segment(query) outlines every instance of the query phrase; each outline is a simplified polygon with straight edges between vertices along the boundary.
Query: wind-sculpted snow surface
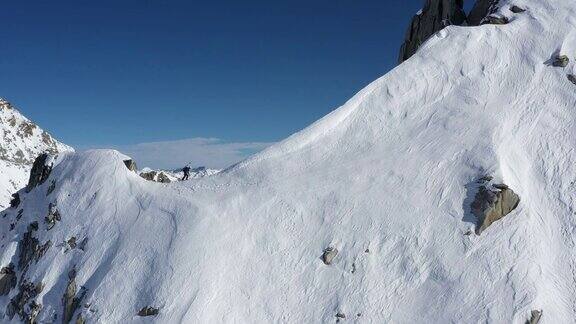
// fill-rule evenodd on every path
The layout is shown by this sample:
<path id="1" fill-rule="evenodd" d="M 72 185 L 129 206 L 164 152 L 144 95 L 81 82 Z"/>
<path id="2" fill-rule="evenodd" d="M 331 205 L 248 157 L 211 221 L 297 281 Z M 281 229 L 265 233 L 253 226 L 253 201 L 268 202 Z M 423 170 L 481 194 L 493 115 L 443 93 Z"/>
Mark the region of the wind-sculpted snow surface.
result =
<path id="1" fill-rule="evenodd" d="M 124 167 L 121 154 L 113 151 L 94 151 L 61 155 L 48 180 L 23 197 L 19 208 L 5 210 L 2 222 L 0 265 L 18 264 L 18 243 L 28 231 L 43 245 L 50 240 L 53 244 L 24 270 L 16 270 L 19 277 L 44 286 L 34 299 L 42 307 L 36 320 L 48 322 L 64 315 L 62 300 L 69 281 L 69 272 L 75 268 L 75 287 L 86 289 L 76 315 L 95 323 L 138 323 L 145 321 L 164 323 L 313 323 L 343 321 L 377 323 L 524 323 L 535 310 L 543 310 L 540 323 L 571 323 L 576 316 L 575 211 L 576 87 L 565 77 L 574 70 L 573 58 L 565 69 L 545 63 L 558 54 L 576 55 L 576 3 L 560 0 L 514 1 L 528 11 L 514 15 L 504 0 L 500 12 L 511 20 L 504 26 L 448 27 L 429 40 L 413 57 L 360 92 L 343 106 L 301 132 L 226 171 L 202 179 L 166 184 L 147 181 Z M 469 207 L 475 195 L 472 184 L 485 175 L 493 175 L 495 183 L 507 183 L 522 199 L 517 208 L 477 236 L 473 234 L 475 221 Z M 45 220 L 51 202 L 61 217 L 48 232 Z M 17 295 L 17 287 L 7 296 L 0 296 L 0 312 Z M 325 265 L 325 251 L 337 251 Z M 85 245 L 66 243 L 73 237 Z M 46 196 L 53 179 L 56 188 Z M 39 223 L 36 232 L 30 226 L 35 220 Z"/>

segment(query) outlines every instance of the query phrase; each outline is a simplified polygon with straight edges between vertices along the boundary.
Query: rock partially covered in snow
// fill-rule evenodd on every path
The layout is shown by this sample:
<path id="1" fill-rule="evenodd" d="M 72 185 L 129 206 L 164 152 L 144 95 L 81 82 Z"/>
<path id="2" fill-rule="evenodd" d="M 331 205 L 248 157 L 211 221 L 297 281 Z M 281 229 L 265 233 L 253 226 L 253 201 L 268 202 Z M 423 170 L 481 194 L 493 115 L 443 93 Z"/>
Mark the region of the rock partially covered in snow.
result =
<path id="1" fill-rule="evenodd" d="M 332 247 L 329 247 L 325 249 L 323 254 L 322 257 L 323 262 L 327 265 L 330 265 L 338 254 L 338 250 L 336 248 Z"/>
<path id="2" fill-rule="evenodd" d="M 16 287 L 17 281 L 16 274 L 14 270 L 14 266 L 11 262 L 7 267 L 3 267 L 0 271 L 0 296 L 3 296 L 8 295 L 11 290 Z"/>
<path id="3" fill-rule="evenodd" d="M 467 18 L 468 24 L 471 26 L 477 26 L 483 23 L 484 19 L 490 15 L 496 12 L 498 8 L 497 7 L 499 0 L 477 0 L 474 6 L 470 12 Z"/>
<path id="4" fill-rule="evenodd" d="M 407 31 L 403 45 L 401 47 L 398 62 L 401 63 L 411 57 L 424 42 L 431 36 L 438 31 L 450 25 L 462 25 L 466 20 L 466 15 L 463 9 L 463 0 L 427 0 L 421 12 L 414 16 Z"/>
<path id="5" fill-rule="evenodd" d="M 517 207 L 520 201 L 520 197 L 512 190 L 507 186 L 502 184 L 491 186 L 488 184 L 480 186 L 480 187 L 472 203 L 472 211 L 477 218 L 478 224 L 475 234 L 479 235 L 494 222 L 500 220 Z"/>
<path id="6" fill-rule="evenodd" d="M 155 316 L 159 314 L 159 309 L 151 306 L 145 306 L 136 314 L 141 317 Z"/>
<path id="7" fill-rule="evenodd" d="M 55 157 L 45 153 L 39 155 L 36 159 L 33 164 L 28 183 L 26 190 L 28 192 L 48 179 L 52 169 Z"/>
<path id="8" fill-rule="evenodd" d="M 126 167 L 131 171 L 136 172 L 137 170 L 137 166 L 135 161 L 131 159 L 128 159 L 123 161 Z"/>
<path id="9" fill-rule="evenodd" d="M 566 55 L 560 55 L 556 57 L 555 57 L 552 62 L 552 66 L 557 67 L 562 67 L 562 68 L 566 67 L 569 63 L 569 57 Z"/>

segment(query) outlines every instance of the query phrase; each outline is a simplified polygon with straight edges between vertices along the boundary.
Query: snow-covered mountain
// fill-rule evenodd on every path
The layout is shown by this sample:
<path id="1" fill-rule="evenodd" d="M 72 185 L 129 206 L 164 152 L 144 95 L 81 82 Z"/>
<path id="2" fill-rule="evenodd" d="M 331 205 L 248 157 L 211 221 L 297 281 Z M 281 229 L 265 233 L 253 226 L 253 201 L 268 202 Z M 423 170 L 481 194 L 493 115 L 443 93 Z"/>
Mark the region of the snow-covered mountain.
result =
<path id="1" fill-rule="evenodd" d="M 0 209 L 7 208 L 10 200 L 10 196 L 24 186 L 28 180 L 29 172 L 33 162 L 36 157 L 43 152 L 48 152 L 55 155 L 59 152 L 71 150 L 71 148 L 57 141 L 49 134 L 22 115 L 7 101 L 0 97 Z"/>
<path id="2" fill-rule="evenodd" d="M 368 86 L 338 109 L 302 131 L 235 166 L 213 176 L 191 181 L 165 184 L 147 181 L 125 167 L 121 153 L 103 150 L 61 154 L 50 173 L 39 160 L 30 193 L 21 192 L 21 204 L 2 213 L 0 243 L 0 311 L 5 309 L 3 321 L 118 323 L 319 323 L 323 322 L 394 323 L 526 323 L 573 323 L 576 316 L 576 85 L 572 83 L 576 48 L 576 2 L 563 0 L 503 0 L 490 12 L 508 23 L 471 27 L 449 26 L 434 34 L 412 57 Z M 476 216 L 486 202 L 509 214 L 482 229 Z M 521 199 L 505 208 L 502 200 L 512 189 Z M 527 11 L 510 10 L 513 4 Z"/>

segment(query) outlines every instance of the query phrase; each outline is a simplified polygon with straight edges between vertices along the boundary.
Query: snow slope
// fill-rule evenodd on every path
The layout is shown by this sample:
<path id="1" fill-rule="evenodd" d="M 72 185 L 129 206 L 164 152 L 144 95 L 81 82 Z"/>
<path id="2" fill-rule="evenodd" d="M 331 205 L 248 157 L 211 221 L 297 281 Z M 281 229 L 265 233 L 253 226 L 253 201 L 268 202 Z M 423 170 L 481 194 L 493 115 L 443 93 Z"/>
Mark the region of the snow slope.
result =
<path id="1" fill-rule="evenodd" d="M 73 149 L 53 139 L 51 135 L 41 129 L 35 124 L 22 115 L 8 102 L 0 97 L 0 209 L 6 208 L 9 204 L 10 196 L 24 186 L 28 180 L 30 168 L 34 160 L 40 153 L 45 152 L 55 153 Z"/>
<path id="2" fill-rule="evenodd" d="M 565 78 L 575 67 L 557 68 L 545 63 L 557 53 L 576 54 L 576 3 L 563 0 L 518 0 L 513 3 L 528 9 L 524 14 L 511 14 L 506 0 L 499 12 L 512 20 L 505 26 L 448 27 L 429 40 L 416 55 L 360 92 L 340 108 L 304 130 L 233 167 L 211 177 L 169 184 L 150 183 L 124 167 L 120 153 L 111 150 L 63 154 L 47 182 L 24 196 L 22 204 L 1 219 L 0 263 L 18 262 L 17 244 L 32 221 L 40 221 L 39 229 L 32 234 L 42 243 L 50 240 L 54 244 L 22 276 L 45 287 L 35 299 L 43 307 L 37 319 L 46 323 L 63 316 L 62 299 L 71 269 L 76 268 L 76 282 L 88 290 L 77 313 L 92 323 L 304 323 L 335 322 L 337 312 L 347 315 L 344 321 L 375 323 L 525 323 L 532 310 L 544 310 L 541 323 L 573 323 L 576 317 L 575 208 L 576 87 Z M 512 187 L 522 198 L 519 208 L 478 236 L 464 234 L 475 226 L 469 210 L 475 180 L 488 173 Z M 50 203 L 56 203 L 62 219 L 49 232 L 43 219 Z M 320 257 L 327 246 L 338 248 L 339 254 L 331 265 L 325 265 Z M 68 250 L 63 242 L 74 236 L 78 240 L 89 239 L 85 248 Z M 158 316 L 142 318 L 135 315 L 144 306 L 159 307 Z M 0 296 L 0 311 L 10 300 Z M 56 189 L 47 195 L 51 180 L 55 181 Z M 19 208 L 24 210 L 21 220 L 16 220 Z"/>

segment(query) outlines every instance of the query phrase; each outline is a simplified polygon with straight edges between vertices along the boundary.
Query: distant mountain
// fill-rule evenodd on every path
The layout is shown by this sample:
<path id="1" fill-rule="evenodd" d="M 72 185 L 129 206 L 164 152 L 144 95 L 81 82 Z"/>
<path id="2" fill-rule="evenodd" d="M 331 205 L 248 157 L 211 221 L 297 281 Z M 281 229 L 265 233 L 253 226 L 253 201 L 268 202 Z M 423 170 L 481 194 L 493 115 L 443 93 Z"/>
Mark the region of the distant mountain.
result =
<path id="1" fill-rule="evenodd" d="M 183 178 L 184 175 L 182 169 L 170 170 L 156 170 L 149 168 L 145 168 L 137 172 L 141 177 L 147 180 L 159 182 L 171 182 L 178 181 Z M 217 169 L 212 169 L 204 167 L 191 168 L 190 172 L 189 179 L 197 179 L 206 177 L 214 175 L 222 171 Z"/>
<path id="2" fill-rule="evenodd" d="M 25 117 L 13 106 L 7 101 L 0 97 L 0 209 L 7 207 L 10 200 L 10 196 L 24 186 L 28 180 L 29 172 L 33 162 L 38 155 L 44 152 L 52 154 L 56 154 L 60 152 L 73 150 L 72 148 L 57 141 L 47 132 Z"/>

